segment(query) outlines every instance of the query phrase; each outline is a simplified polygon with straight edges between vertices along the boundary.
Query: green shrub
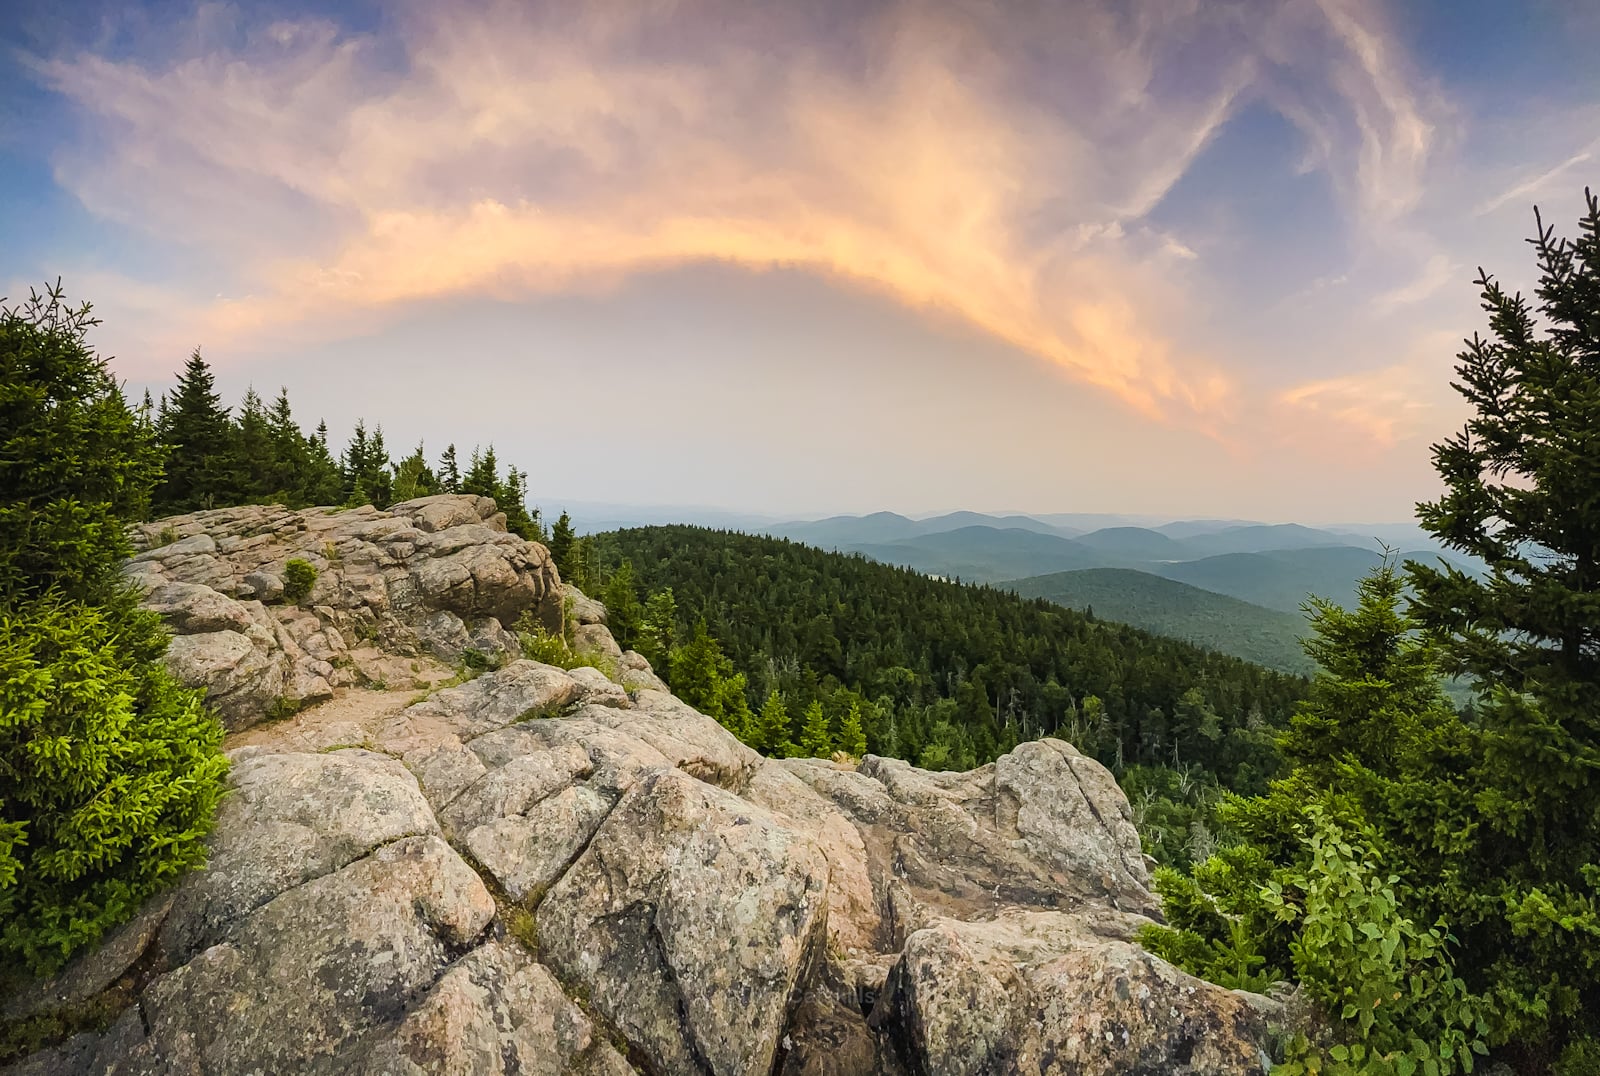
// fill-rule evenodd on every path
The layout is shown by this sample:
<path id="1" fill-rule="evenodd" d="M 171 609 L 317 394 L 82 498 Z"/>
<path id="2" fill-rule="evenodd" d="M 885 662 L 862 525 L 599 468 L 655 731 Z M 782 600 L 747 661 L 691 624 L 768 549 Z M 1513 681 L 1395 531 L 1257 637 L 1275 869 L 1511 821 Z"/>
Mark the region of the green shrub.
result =
<path id="1" fill-rule="evenodd" d="M 1146 926 L 1139 939 L 1154 952 L 1220 985 L 1259 991 L 1292 973 L 1323 1020 L 1322 1027 L 1302 1029 L 1289 1044 L 1285 1063 L 1272 1070 L 1285 1076 L 1401 1076 L 1473 1072 L 1475 1055 L 1487 1054 L 1486 1006 L 1455 974 L 1443 923 L 1428 927 L 1407 916 L 1401 878 L 1384 870 L 1376 831 L 1364 822 L 1338 819 L 1321 804 L 1305 805 L 1299 830 L 1302 855 L 1289 865 L 1273 867 L 1246 845 L 1197 866 L 1192 877 L 1164 867 L 1156 872 L 1156 883 L 1170 927 Z M 1291 968 L 1269 966 L 1263 948 L 1277 950 L 1286 936 Z"/>
<path id="2" fill-rule="evenodd" d="M 1323 1048 L 1301 1039 L 1291 1046 L 1289 1063 L 1273 1070 L 1287 1076 L 1327 1072 L 1328 1076 L 1473 1072 L 1475 1055 L 1487 1054 L 1484 1004 L 1455 975 L 1443 923 L 1427 928 L 1404 915 L 1398 877 L 1382 870 L 1371 827 L 1342 825 L 1314 806 L 1307 809 L 1310 869 L 1269 883 L 1263 898 L 1281 921 L 1298 925 L 1298 939 L 1291 945 L 1296 975 L 1318 1007 L 1338 1021 L 1344 1041 Z"/>
<path id="3" fill-rule="evenodd" d="M 612 681 L 619 679 L 620 671 L 609 656 L 590 650 L 579 650 L 570 646 L 564 637 L 550 632 L 525 613 L 516 626 L 516 632 L 520 641 L 524 658 L 565 669 L 581 667 L 594 667 Z"/>
<path id="4" fill-rule="evenodd" d="M 309 596 L 316 582 L 318 573 L 315 567 L 303 559 L 294 558 L 286 561 L 283 575 L 284 581 L 284 595 L 287 600 L 297 603 Z"/>
<path id="5" fill-rule="evenodd" d="M 475 647 L 468 647 L 462 652 L 461 659 L 464 669 L 473 676 L 498 669 L 503 661 L 499 655 L 487 653 Z"/>
<path id="6" fill-rule="evenodd" d="M 157 616 L 138 609 L 118 570 L 131 549 L 126 524 L 143 513 L 162 465 L 152 428 L 130 411 L 114 377 L 85 341 L 93 320 L 87 307 L 68 307 L 57 286 L 15 308 L 0 308 L 0 580 L 0 979 L 20 965 L 37 974 L 52 972 L 77 950 L 131 916 L 143 901 L 204 860 L 204 842 L 228 765 L 218 751 L 223 731 L 193 692 L 182 689 L 158 662 L 169 639 Z"/>
<path id="7" fill-rule="evenodd" d="M 35 974 L 50 974 L 77 950 L 132 915 L 146 899 L 204 861 L 204 842 L 228 765 L 218 751 L 222 728 L 203 708 L 198 693 L 181 688 L 156 661 L 167 641 L 159 620 L 125 599 L 102 608 L 50 597 L 0 616 L 0 756 L 6 767 L 0 809 L 0 961 L 22 964 Z"/>

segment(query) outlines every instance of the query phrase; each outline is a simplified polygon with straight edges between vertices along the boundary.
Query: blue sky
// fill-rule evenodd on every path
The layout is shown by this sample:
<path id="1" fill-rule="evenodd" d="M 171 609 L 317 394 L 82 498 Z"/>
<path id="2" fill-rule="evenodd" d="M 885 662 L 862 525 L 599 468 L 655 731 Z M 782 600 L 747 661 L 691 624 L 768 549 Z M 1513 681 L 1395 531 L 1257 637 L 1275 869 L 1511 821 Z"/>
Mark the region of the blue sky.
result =
<path id="1" fill-rule="evenodd" d="M 4 4 L 1 14 L 0 167 L 0 294 L 59 276 L 106 319 L 96 340 L 131 387 L 161 389 L 198 344 L 229 394 L 286 385 L 302 416 L 343 434 L 358 416 L 383 423 L 393 445 L 491 442 L 531 471 L 535 499 L 705 504 L 773 514 L 958 508 L 1167 513 L 1318 521 L 1399 519 L 1434 489 L 1426 448 L 1464 417 L 1447 385 L 1459 339 L 1482 327 L 1472 280 L 1477 265 L 1526 287 L 1533 203 L 1564 225 L 1600 171 L 1600 10 L 1582 0 L 1387 4 L 1371 0 L 1077 3 L 535 4 Z"/>

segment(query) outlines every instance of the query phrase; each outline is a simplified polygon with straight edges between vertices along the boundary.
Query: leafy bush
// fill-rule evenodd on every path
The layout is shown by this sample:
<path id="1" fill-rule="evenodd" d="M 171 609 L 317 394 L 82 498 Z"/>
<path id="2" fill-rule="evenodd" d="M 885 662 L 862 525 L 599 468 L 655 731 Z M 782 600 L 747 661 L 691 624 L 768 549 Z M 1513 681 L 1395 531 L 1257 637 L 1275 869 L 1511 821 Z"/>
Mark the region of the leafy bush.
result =
<path id="1" fill-rule="evenodd" d="M 315 584 L 318 574 L 315 567 L 303 559 L 294 558 L 286 561 L 284 571 L 284 595 L 287 600 L 298 603 L 308 597 Z"/>
<path id="2" fill-rule="evenodd" d="M 1299 938 L 1291 945 L 1296 975 L 1313 1001 L 1339 1021 L 1348 1041 L 1322 1048 L 1302 1039 L 1291 1047 L 1289 1063 L 1275 1070 L 1287 1076 L 1322 1072 L 1331 1076 L 1473 1072 L 1475 1054 L 1487 1054 L 1483 1003 L 1455 976 L 1442 923 L 1424 929 L 1402 912 L 1398 876 L 1381 870 L 1374 830 L 1368 826 L 1346 827 L 1314 806 L 1307 808 L 1306 845 L 1312 856 L 1309 870 L 1269 882 L 1263 899 L 1282 922 L 1297 924 Z"/>
<path id="3" fill-rule="evenodd" d="M 1401 1076 L 1473 1072 L 1475 1054 L 1487 1054 L 1485 1004 L 1454 973 L 1443 923 L 1424 928 L 1406 915 L 1400 877 L 1382 869 L 1376 830 L 1360 821 L 1340 820 L 1325 806 L 1314 803 L 1304 806 L 1300 837 L 1305 859 L 1284 867 L 1269 868 L 1254 850 L 1202 864 L 1192 877 L 1164 867 L 1155 878 L 1171 927 L 1144 927 L 1140 941 L 1159 955 L 1221 985 L 1258 991 L 1292 973 L 1327 1024 L 1298 1034 L 1289 1045 L 1286 1063 L 1272 1070 L 1285 1076 Z M 1270 965 L 1264 949 L 1281 950 L 1275 942 L 1286 931 L 1291 968 Z"/>
<path id="4" fill-rule="evenodd" d="M 52 597 L 0 616 L 0 756 L 6 767 L 0 822 L 0 959 L 21 962 L 37 975 L 54 971 L 75 951 L 132 915 L 140 903 L 204 860 L 204 841 L 228 765 L 217 750 L 223 730 L 202 708 L 199 694 L 179 687 L 156 661 L 167 642 L 159 620 L 124 600 L 103 608 Z"/>

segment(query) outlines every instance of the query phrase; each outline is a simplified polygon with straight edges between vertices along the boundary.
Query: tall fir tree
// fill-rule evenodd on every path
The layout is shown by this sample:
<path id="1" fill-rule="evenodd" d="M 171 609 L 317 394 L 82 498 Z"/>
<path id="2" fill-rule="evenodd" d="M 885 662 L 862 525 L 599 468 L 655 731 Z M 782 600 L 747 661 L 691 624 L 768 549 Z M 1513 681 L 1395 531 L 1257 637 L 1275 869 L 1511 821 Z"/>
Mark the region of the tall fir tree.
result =
<path id="1" fill-rule="evenodd" d="M 387 507 L 390 501 L 392 484 L 391 465 L 385 445 L 381 426 L 377 426 L 369 433 L 363 420 L 358 420 L 344 455 L 341 468 L 344 484 L 346 503 L 353 506 L 369 504 L 379 508 Z"/>
<path id="2" fill-rule="evenodd" d="M 837 740 L 839 749 L 852 757 L 861 758 L 867 754 L 867 743 L 862 721 L 862 711 L 859 703 L 852 700 L 840 720 L 840 728 Z"/>
<path id="3" fill-rule="evenodd" d="M 423 446 L 420 442 L 413 453 L 393 465 L 392 485 L 392 498 L 396 503 L 441 492 L 435 474 L 427 464 Z"/>
<path id="4" fill-rule="evenodd" d="M 643 609 L 639 601 L 631 562 L 625 559 L 610 575 L 602 595 L 602 601 L 607 611 L 607 624 L 619 645 L 626 649 L 633 649 L 638 641 Z"/>
<path id="5" fill-rule="evenodd" d="M 833 747 L 829 722 L 820 701 L 813 701 L 804 712 L 799 744 L 798 743 L 800 757 L 828 758 L 832 755 Z"/>
<path id="6" fill-rule="evenodd" d="M 569 515 L 564 509 L 551 529 L 549 550 L 556 564 L 558 572 L 564 580 L 570 580 L 573 574 L 572 553 L 575 541 L 575 535 Z"/>
<path id="7" fill-rule="evenodd" d="M 253 387 L 248 387 L 241 401 L 233 432 L 233 454 L 234 475 L 230 483 L 230 498 L 246 503 L 259 503 L 271 500 L 287 501 L 288 491 L 276 484 L 279 470 L 275 443 L 271 435 L 269 420 L 263 401 Z"/>
<path id="8" fill-rule="evenodd" d="M 790 757 L 797 754 L 797 749 L 791 740 L 791 719 L 781 694 L 774 689 L 768 695 L 762 706 L 751 730 L 750 745 L 772 757 L 779 758 Z"/>
<path id="9" fill-rule="evenodd" d="M 236 480 L 233 427 L 215 389 L 215 377 L 197 347 L 179 377 L 161 424 L 160 438 L 168 453 L 164 476 L 153 497 L 157 514 L 185 512 L 236 502 L 233 485 Z"/>
<path id="10" fill-rule="evenodd" d="M 442 492 L 452 494 L 461 492 L 461 475 L 457 458 L 456 446 L 452 443 L 447 446 L 442 456 L 437 471 Z"/>
<path id="11" fill-rule="evenodd" d="M 1446 487 L 1440 499 L 1418 505 L 1419 521 L 1442 543 L 1487 565 L 1486 575 L 1419 563 L 1408 563 L 1419 620 L 1439 637 L 1450 672 L 1468 675 L 1480 686 L 1474 713 L 1482 743 L 1471 780 L 1481 812 L 1472 857 L 1459 868 L 1475 882 L 1456 919 L 1471 969 L 1508 999 L 1509 1035 L 1525 1044 L 1530 1064 L 1548 1061 L 1571 1071 L 1600 1071 L 1600 201 L 1588 190 L 1576 239 L 1558 238 L 1536 213 L 1537 306 L 1483 274 L 1477 279 L 1491 335 L 1473 337 L 1458 357 L 1456 388 L 1475 411 L 1462 431 L 1433 448 L 1434 464 Z"/>
<path id="12" fill-rule="evenodd" d="M 309 470 L 304 485 L 304 498 L 309 505 L 330 506 L 340 503 L 343 498 L 343 477 L 338 463 L 334 458 L 329 447 L 326 421 L 319 421 L 315 434 L 306 441 L 309 455 Z"/>

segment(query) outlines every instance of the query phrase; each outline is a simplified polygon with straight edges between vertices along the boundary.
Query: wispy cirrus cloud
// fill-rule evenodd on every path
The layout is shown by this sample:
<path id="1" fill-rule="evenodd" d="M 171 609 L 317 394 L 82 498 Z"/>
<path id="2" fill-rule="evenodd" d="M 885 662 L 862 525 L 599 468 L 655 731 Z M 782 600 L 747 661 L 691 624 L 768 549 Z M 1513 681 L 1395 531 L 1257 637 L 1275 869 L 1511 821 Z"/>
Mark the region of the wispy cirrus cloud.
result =
<path id="1" fill-rule="evenodd" d="M 192 301 L 180 331 L 212 341 L 245 341 L 298 324 L 322 331 L 441 295 L 557 293 L 697 260 L 811 268 L 969 323 L 1154 417 L 1212 431 L 1252 403 L 1224 355 L 1201 353 L 1180 335 L 1203 261 L 1184 240 L 1145 221 L 1222 126 L 1245 104 L 1264 102 L 1291 120 L 1306 138 L 1305 168 L 1327 170 L 1352 220 L 1390 225 L 1419 200 L 1442 105 L 1412 79 L 1372 8 L 1355 0 L 1139 4 L 837 6 L 824 19 L 805 5 L 655 4 L 411 6 L 380 34 L 353 34 L 319 19 L 257 26 L 225 8 L 204 9 L 212 28 L 179 54 L 121 60 L 90 52 L 39 61 L 39 76 L 83 109 L 95 136 L 61 155 L 57 176 L 97 214 L 193 243 L 231 270 Z M 1335 398 L 1332 382 L 1294 397 L 1296 404 Z"/>

